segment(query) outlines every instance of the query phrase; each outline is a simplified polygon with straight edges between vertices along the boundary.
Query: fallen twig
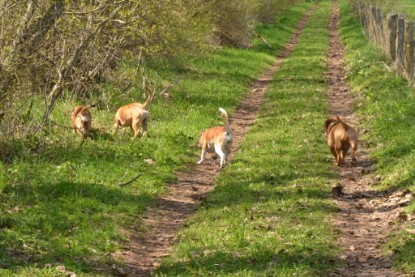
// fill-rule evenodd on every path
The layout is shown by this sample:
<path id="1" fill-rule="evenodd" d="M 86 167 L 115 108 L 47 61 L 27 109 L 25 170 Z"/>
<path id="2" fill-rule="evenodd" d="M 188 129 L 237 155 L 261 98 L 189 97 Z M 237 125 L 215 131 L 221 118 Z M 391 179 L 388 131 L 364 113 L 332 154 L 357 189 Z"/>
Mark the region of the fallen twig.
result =
<path id="1" fill-rule="evenodd" d="M 124 175 L 120 181 L 119 184 L 121 184 L 125 179 L 128 173 L 128 171 L 126 171 Z"/>
<path id="2" fill-rule="evenodd" d="M 132 183 L 138 179 L 142 174 L 143 173 L 138 173 L 135 177 L 131 179 L 131 180 L 124 183 L 121 182 L 125 179 L 126 173 L 124 176 L 122 180 L 120 181 L 119 186 L 122 187 L 126 186 Z"/>
<path id="3" fill-rule="evenodd" d="M 275 50 L 275 49 L 264 37 L 257 33 L 258 32 L 253 31 L 254 36 L 255 36 L 261 40 L 264 44 L 270 48 L 270 49 Z"/>

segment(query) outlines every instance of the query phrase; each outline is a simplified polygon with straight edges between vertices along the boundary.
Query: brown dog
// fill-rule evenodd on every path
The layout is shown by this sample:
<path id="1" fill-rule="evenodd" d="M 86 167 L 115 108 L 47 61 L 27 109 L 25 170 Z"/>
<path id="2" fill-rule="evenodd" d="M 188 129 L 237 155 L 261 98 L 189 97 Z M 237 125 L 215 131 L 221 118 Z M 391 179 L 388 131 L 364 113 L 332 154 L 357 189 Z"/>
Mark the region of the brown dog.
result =
<path id="1" fill-rule="evenodd" d="M 201 158 L 198 162 L 198 164 L 202 163 L 205 159 L 206 154 L 207 150 L 212 148 L 213 146 L 216 153 L 220 158 L 220 167 L 223 167 L 226 161 L 227 156 L 230 150 L 231 145 L 233 140 L 230 132 L 229 121 L 227 113 L 223 108 L 218 108 L 224 117 L 225 121 L 225 126 L 218 126 L 210 128 L 202 132 L 199 142 L 202 148 Z"/>
<path id="2" fill-rule="evenodd" d="M 87 106 L 79 105 L 80 106 L 76 106 L 72 112 L 71 117 L 71 123 L 75 133 L 84 137 L 82 138 L 85 139 L 89 137 L 92 139 L 91 131 L 92 117 L 91 112 L 90 114 L 89 108 L 93 107 L 94 105 Z"/>
<path id="3" fill-rule="evenodd" d="M 150 104 L 153 98 L 153 92 L 146 88 L 148 95 L 146 101 L 142 104 L 137 102 L 126 105 L 119 108 L 114 118 L 113 133 L 117 132 L 120 127 L 130 127 L 134 132 L 134 137 L 131 139 L 135 139 L 140 134 L 139 127 L 141 123 L 143 127 L 143 136 L 147 135 L 147 124 L 149 120 L 150 116 L 149 112 L 147 110 L 148 105 Z"/>
<path id="4" fill-rule="evenodd" d="M 356 161 L 355 153 L 357 149 L 358 145 L 358 137 L 356 131 L 349 125 L 340 119 L 341 118 L 337 115 L 334 117 L 332 117 L 325 120 L 324 126 L 327 138 L 327 143 L 330 149 L 336 160 L 336 165 L 340 166 L 344 160 L 347 153 L 350 148 L 351 150 L 351 157 L 352 161 Z"/>

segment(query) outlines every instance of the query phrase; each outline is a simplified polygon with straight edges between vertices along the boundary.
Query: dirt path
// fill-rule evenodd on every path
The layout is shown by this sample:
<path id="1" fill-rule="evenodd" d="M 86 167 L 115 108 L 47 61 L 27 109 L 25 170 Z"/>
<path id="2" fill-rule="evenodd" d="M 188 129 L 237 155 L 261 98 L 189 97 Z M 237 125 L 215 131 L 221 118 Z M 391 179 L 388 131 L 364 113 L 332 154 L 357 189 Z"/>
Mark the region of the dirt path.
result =
<path id="1" fill-rule="evenodd" d="M 150 276 L 159 265 L 160 258 L 168 255 L 171 246 L 174 242 L 175 233 L 183 226 L 185 221 L 194 211 L 207 194 L 214 189 L 214 181 L 220 172 L 217 160 L 208 159 L 204 164 L 193 167 L 187 172 L 181 172 L 177 174 L 177 182 L 169 185 L 169 191 L 156 201 L 156 206 L 147 211 L 144 217 L 144 222 L 141 224 L 139 234 L 132 233 L 128 234 L 130 243 L 128 251 L 116 254 L 115 258 L 124 260 L 126 268 L 113 267 L 117 275 L 131 276 Z M 317 6 L 318 1 L 308 12 L 297 25 L 295 32 L 274 63 L 263 76 L 253 83 L 250 89 L 250 93 L 235 111 L 230 118 L 232 133 L 234 140 L 228 161 L 232 160 L 232 153 L 236 153 L 241 141 L 255 120 L 265 92 L 270 81 L 283 60 L 287 58 L 297 43 L 301 33 L 311 15 Z"/>
<path id="2" fill-rule="evenodd" d="M 380 181 L 380 177 L 375 175 L 374 162 L 368 159 L 368 148 L 364 141 L 360 141 L 357 157 L 357 162 L 350 168 L 350 160 L 346 160 L 349 166 L 338 168 L 340 179 L 339 186 L 342 190 L 337 190 L 336 202 L 340 210 L 340 214 L 333 224 L 342 232 L 338 243 L 344 252 L 340 257 L 346 264 L 334 272 L 330 276 L 406 276 L 391 269 L 392 261 L 390 256 L 383 256 L 380 252 L 380 247 L 387 234 L 399 225 L 402 214 L 402 206 L 408 205 L 411 195 L 404 192 L 397 192 L 393 193 L 378 191 L 371 191 L 369 187 Z M 336 0 L 333 0 L 333 8 L 329 26 L 330 30 L 330 47 L 328 57 L 328 65 L 327 80 L 330 86 L 327 93 L 330 105 L 330 115 L 339 114 L 347 122 L 356 128 L 360 136 L 364 130 L 359 124 L 359 119 L 353 113 L 353 106 L 356 100 L 345 80 L 346 76 L 343 66 L 344 49 L 340 42 L 338 29 L 339 21 L 339 10 Z"/>

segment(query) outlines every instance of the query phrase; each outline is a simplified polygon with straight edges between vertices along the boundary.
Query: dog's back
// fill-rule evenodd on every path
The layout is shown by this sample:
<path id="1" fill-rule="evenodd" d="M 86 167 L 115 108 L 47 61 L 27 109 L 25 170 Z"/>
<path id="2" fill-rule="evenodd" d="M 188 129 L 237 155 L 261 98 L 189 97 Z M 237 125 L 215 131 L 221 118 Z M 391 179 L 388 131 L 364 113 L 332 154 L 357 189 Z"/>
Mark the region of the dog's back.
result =
<path id="1" fill-rule="evenodd" d="M 205 147 L 209 147 L 213 144 L 218 143 L 225 137 L 225 133 L 227 132 L 225 126 L 216 126 L 205 130 L 201 135 L 199 142 L 200 145 Z"/>
<path id="2" fill-rule="evenodd" d="M 120 127 L 133 127 L 133 122 L 137 120 L 141 121 L 149 118 L 149 112 L 146 110 L 153 99 L 154 94 L 150 89 L 146 88 L 148 94 L 145 102 L 143 103 L 136 102 L 128 104 L 123 106 L 118 109 L 114 118 L 114 130 L 116 130 Z"/>

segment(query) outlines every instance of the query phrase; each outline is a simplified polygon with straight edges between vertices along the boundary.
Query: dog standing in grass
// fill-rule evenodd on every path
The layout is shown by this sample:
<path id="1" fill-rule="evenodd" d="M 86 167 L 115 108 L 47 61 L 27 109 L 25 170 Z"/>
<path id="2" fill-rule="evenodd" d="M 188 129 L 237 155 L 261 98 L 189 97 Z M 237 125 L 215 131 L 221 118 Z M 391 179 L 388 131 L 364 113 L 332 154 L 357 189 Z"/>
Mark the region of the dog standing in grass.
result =
<path id="1" fill-rule="evenodd" d="M 205 159 L 207 151 L 213 147 L 214 147 L 215 152 L 220 158 L 220 167 L 223 167 L 226 162 L 227 155 L 230 151 L 230 148 L 233 140 L 230 131 L 229 121 L 227 113 L 223 108 L 219 108 L 219 110 L 224 117 L 225 125 L 223 126 L 218 126 L 207 129 L 204 131 L 202 133 L 199 140 L 199 143 L 202 148 L 201 158 L 198 162 L 198 164 L 202 163 Z"/>
<path id="2" fill-rule="evenodd" d="M 146 88 L 147 93 L 148 93 L 146 101 L 142 104 L 137 102 L 126 105 L 119 108 L 114 118 L 113 133 L 115 134 L 120 127 L 130 127 L 134 132 L 134 137 L 131 139 L 134 139 L 140 135 L 139 127 L 141 123 L 143 130 L 143 136 L 146 136 L 147 132 L 147 125 L 150 118 L 150 114 L 147 109 L 153 98 L 153 92 L 149 89 Z"/>
<path id="3" fill-rule="evenodd" d="M 344 160 L 349 149 L 351 150 L 351 157 L 352 161 L 356 161 L 355 155 L 358 145 L 358 139 L 357 132 L 349 125 L 340 119 L 340 118 L 337 114 L 335 117 L 331 117 L 325 120 L 324 126 L 327 139 L 327 143 L 330 149 L 336 160 L 335 162 L 336 166 L 340 166 Z"/>
<path id="4" fill-rule="evenodd" d="M 85 106 L 83 105 L 77 105 L 72 112 L 71 117 L 71 121 L 72 129 L 73 127 L 75 133 L 83 137 L 83 139 L 90 138 L 92 139 L 91 128 L 92 120 L 92 116 L 90 110 L 89 112 L 89 108 L 94 107 L 94 105 Z"/>

